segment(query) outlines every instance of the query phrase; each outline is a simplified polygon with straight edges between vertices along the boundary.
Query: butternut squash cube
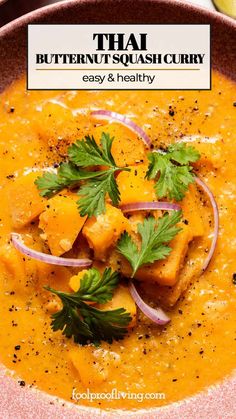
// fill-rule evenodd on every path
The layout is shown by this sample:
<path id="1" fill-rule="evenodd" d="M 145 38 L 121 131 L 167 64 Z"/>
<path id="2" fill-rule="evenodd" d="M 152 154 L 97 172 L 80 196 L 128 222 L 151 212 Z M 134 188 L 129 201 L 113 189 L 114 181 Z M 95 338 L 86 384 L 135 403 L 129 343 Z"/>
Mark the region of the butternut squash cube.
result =
<path id="1" fill-rule="evenodd" d="M 74 349 L 69 352 L 69 357 L 73 365 L 80 377 L 82 383 L 86 388 L 90 388 L 97 385 L 102 384 L 109 379 L 112 375 L 114 369 L 118 367 L 121 362 L 120 357 L 117 353 L 113 351 L 109 351 L 101 347 L 96 349 L 94 346 L 87 345 L 85 346 L 78 346 Z"/>
<path id="2" fill-rule="evenodd" d="M 200 207 L 201 204 L 195 185 L 190 185 L 188 190 L 185 195 L 185 196 L 181 202 L 179 203 L 182 208 L 183 214 L 183 216 L 191 230 L 192 238 L 196 237 L 200 237 L 204 235 L 204 227 L 201 208 Z"/>
<path id="3" fill-rule="evenodd" d="M 177 282 L 172 286 L 165 286 L 154 283 L 141 282 L 140 285 L 143 291 L 148 297 L 153 298 L 157 301 L 163 306 L 169 308 L 174 306 L 182 295 L 184 294 L 191 284 L 201 273 L 201 269 L 204 258 L 204 255 L 202 255 L 202 246 L 200 246 L 196 253 L 196 247 L 189 252 L 188 259 L 190 263 L 185 264 L 180 271 L 178 275 Z"/>
<path id="4" fill-rule="evenodd" d="M 87 217 L 81 217 L 78 210 L 77 204 L 78 196 L 75 194 L 66 194 L 64 195 L 60 194 L 48 200 L 47 207 L 45 211 L 40 216 L 40 220 L 39 227 L 45 232 L 41 236 L 48 245 L 52 254 L 56 256 L 59 256 L 71 249 L 76 239 L 84 224 Z"/>
<path id="5" fill-rule="evenodd" d="M 8 192 L 8 196 L 9 208 L 12 220 L 13 227 L 18 228 L 25 226 L 39 216 L 42 211 L 44 210 L 47 200 L 40 196 L 38 189 L 34 183 L 37 177 L 38 177 L 42 174 L 38 172 L 33 172 L 26 175 L 23 175 L 17 178 L 16 179 L 13 184 L 9 186 Z"/>
<path id="6" fill-rule="evenodd" d="M 223 154 L 222 151 L 222 143 L 223 139 L 217 136 L 212 138 L 210 142 L 208 137 L 208 140 L 204 137 L 200 136 L 195 141 L 191 141 L 191 145 L 193 145 L 200 153 L 200 159 L 195 162 L 193 166 L 197 168 L 205 168 L 208 170 L 218 169 L 222 167 Z"/>
<path id="7" fill-rule="evenodd" d="M 100 140 L 101 136 L 103 132 L 108 133 L 114 138 L 112 146 L 112 154 L 117 165 L 120 167 L 132 165 L 139 163 L 141 161 L 147 160 L 145 148 L 142 140 L 137 137 L 137 135 L 125 126 L 119 123 L 110 123 L 95 128 L 95 137 L 96 141 Z"/>
<path id="8" fill-rule="evenodd" d="M 168 244 L 172 249 L 170 255 L 163 260 L 157 261 L 151 264 L 143 265 L 136 273 L 134 277 L 139 280 L 148 283 L 156 283 L 161 285 L 172 286 L 178 281 L 178 275 L 183 263 L 188 250 L 188 246 L 191 239 L 192 238 L 189 226 L 180 224 L 183 230 L 177 234 L 177 236 Z M 120 271 L 125 277 L 130 277 L 132 270 L 129 262 L 118 252 L 115 249 L 111 254 L 109 261 L 109 263 L 112 269 Z M 139 241 L 139 237 L 132 232 L 132 237 L 138 245 Z"/>
<path id="9" fill-rule="evenodd" d="M 99 307 L 102 310 L 113 310 L 119 308 L 123 308 L 131 315 L 132 319 L 128 326 L 130 328 L 135 326 L 136 324 L 136 320 L 137 310 L 136 305 L 131 295 L 127 286 L 123 285 L 120 284 L 116 289 L 113 296 L 112 300 L 104 304 L 100 304 Z"/>
<path id="10" fill-rule="evenodd" d="M 75 292 L 79 291 L 80 285 L 81 280 L 87 271 L 88 270 L 84 269 L 77 274 L 71 277 L 69 283 L 70 288 Z"/>
<path id="11" fill-rule="evenodd" d="M 9 287 L 14 287 L 15 292 L 19 295 L 25 297 L 30 295 L 34 292 L 37 281 L 37 263 L 35 260 L 28 257 L 24 255 L 14 248 L 12 244 L 8 244 L 6 243 L 0 247 L 0 269 L 3 276 L 9 285 Z"/>
<path id="12" fill-rule="evenodd" d="M 83 230 L 83 234 L 86 238 L 88 242 L 90 247 L 94 250 L 95 259 L 102 260 L 106 260 L 109 251 L 112 246 L 114 246 L 120 236 L 128 226 L 128 220 L 124 216 L 121 210 L 112 206 L 112 205 L 107 204 L 105 213 L 100 215 L 96 218 L 92 217 L 86 221 Z"/>
<path id="13" fill-rule="evenodd" d="M 145 178 L 148 168 L 148 164 L 141 164 L 136 166 L 130 167 L 130 172 L 126 171 L 121 171 L 117 177 L 117 182 L 118 186 L 121 196 L 121 204 L 140 202 L 144 201 L 151 202 L 156 200 L 156 196 L 154 188 L 154 180 L 149 180 Z"/>
<path id="14" fill-rule="evenodd" d="M 156 282 L 161 285 L 172 286 L 177 282 L 178 278 L 178 274 L 181 268 L 188 250 L 188 245 L 191 238 L 191 232 L 189 227 L 187 226 L 182 227 L 183 229 L 170 243 L 169 245 L 172 249 L 170 254 L 166 259 L 154 262 L 153 264 L 149 264 L 140 268 L 135 275 L 135 278 L 144 281 Z"/>
<path id="15" fill-rule="evenodd" d="M 33 125 L 35 130 L 41 139 L 53 146 L 58 143 L 58 137 L 63 138 L 65 146 L 65 152 L 69 143 L 70 143 L 77 138 L 78 134 L 77 125 L 77 121 L 70 108 L 65 106 L 62 102 L 50 100 L 43 103 L 41 111 L 37 113 L 36 117 L 33 122 Z"/>
<path id="16" fill-rule="evenodd" d="M 25 265 L 22 254 L 15 249 L 11 244 L 5 244 L 0 247 L 0 265 L 2 272 L 6 272 L 6 273 L 8 277 L 10 276 L 13 280 L 17 280 L 16 279 L 20 282 L 24 283 L 25 273 Z"/>

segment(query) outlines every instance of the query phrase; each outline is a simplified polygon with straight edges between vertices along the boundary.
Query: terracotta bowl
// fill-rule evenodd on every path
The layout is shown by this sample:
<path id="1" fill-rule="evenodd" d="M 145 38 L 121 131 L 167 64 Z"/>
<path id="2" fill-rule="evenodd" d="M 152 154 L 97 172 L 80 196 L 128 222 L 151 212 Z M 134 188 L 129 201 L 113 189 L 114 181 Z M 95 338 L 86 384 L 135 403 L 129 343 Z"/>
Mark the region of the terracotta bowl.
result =
<path id="1" fill-rule="evenodd" d="M 236 22 L 216 12 L 211 12 L 205 9 L 196 7 L 177 0 L 70 0 L 39 9 L 22 17 L 0 29 L 0 91 L 26 71 L 26 28 L 28 23 L 159 23 L 211 23 L 212 31 L 212 62 L 213 66 L 228 76 L 236 80 Z M 234 403 L 236 383 L 236 376 L 229 377 L 223 382 L 200 393 L 195 396 L 162 408 L 132 412 L 107 412 L 92 408 L 77 406 L 57 399 L 42 392 L 22 387 L 10 375 L 5 373 L 3 365 L 0 369 L 0 418 L 32 418 L 45 419 L 54 417 L 58 419 L 81 418 L 116 417 L 120 415 L 126 417 L 147 418 L 152 417 L 164 419 L 174 418 L 232 418 L 236 417 L 236 404 Z"/>

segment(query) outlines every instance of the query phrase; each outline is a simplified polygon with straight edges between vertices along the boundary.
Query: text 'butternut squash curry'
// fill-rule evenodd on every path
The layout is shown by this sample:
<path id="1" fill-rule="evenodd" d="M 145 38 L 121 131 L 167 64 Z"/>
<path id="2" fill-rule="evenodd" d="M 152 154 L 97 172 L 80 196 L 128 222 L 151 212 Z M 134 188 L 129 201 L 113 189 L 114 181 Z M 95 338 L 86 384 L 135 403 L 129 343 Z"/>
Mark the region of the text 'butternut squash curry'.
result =
<path id="1" fill-rule="evenodd" d="M 30 385 L 68 400 L 73 399 L 73 393 L 119 391 L 145 394 L 139 405 L 135 398 L 80 400 L 83 404 L 106 408 L 142 408 L 167 404 L 193 394 L 229 374 L 235 368 L 236 334 L 236 242 L 235 238 L 236 158 L 234 150 L 236 139 L 236 85 L 217 73 L 213 73 L 213 91 L 185 92 L 101 92 L 26 92 L 24 80 L 15 83 L 1 95 L 0 108 L 0 202 L 0 360 L 8 369 L 15 370 L 20 385 Z M 163 394 L 159 399 L 144 396 L 156 392 Z"/>

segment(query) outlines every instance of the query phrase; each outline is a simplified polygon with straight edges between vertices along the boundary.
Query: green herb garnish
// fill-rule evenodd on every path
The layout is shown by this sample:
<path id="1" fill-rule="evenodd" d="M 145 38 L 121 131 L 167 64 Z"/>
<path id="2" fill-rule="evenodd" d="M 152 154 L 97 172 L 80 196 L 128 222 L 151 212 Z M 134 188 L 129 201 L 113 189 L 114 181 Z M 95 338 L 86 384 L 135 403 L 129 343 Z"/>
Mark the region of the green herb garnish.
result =
<path id="1" fill-rule="evenodd" d="M 111 138 L 109 134 L 103 132 L 101 136 L 101 146 L 99 147 L 96 142 L 93 136 L 87 136 L 83 139 L 78 141 L 69 147 L 68 154 L 70 161 L 80 167 L 87 167 L 97 165 L 104 165 L 115 169 L 116 165 L 114 159 L 111 153 L 111 148 L 114 138 Z"/>
<path id="2" fill-rule="evenodd" d="M 93 215 L 97 216 L 98 215 L 105 212 L 105 198 L 107 193 L 112 201 L 113 205 L 118 205 L 120 200 L 120 193 L 115 179 L 113 170 L 109 170 L 104 173 L 101 172 L 100 176 L 90 180 L 81 187 L 79 192 L 80 198 L 78 204 L 81 216 L 88 215 L 89 217 Z"/>
<path id="3" fill-rule="evenodd" d="M 182 213 L 181 211 L 173 211 L 172 215 L 166 214 L 157 220 L 153 217 L 146 218 L 143 223 L 138 224 L 138 232 L 141 237 L 141 244 L 140 249 L 127 232 L 123 233 L 118 243 L 117 248 L 122 255 L 129 261 L 133 269 L 132 276 L 133 278 L 137 271 L 142 265 L 166 258 L 171 253 L 171 248 L 165 244 L 172 240 L 181 229 L 175 225 L 180 221 Z"/>
<path id="4" fill-rule="evenodd" d="M 182 200 L 188 188 L 189 184 L 194 182 L 194 175 L 190 163 L 196 162 L 200 157 L 199 153 L 193 146 L 188 146 L 184 143 L 175 143 L 177 144 L 170 145 L 165 152 L 155 152 L 149 153 L 148 157 L 150 162 L 147 174 L 147 179 L 155 179 L 157 176 L 157 181 L 155 185 L 155 189 L 157 197 L 160 198 L 166 197 L 178 201 Z"/>
<path id="5" fill-rule="evenodd" d="M 40 191 L 40 195 L 44 197 L 50 198 L 57 193 L 66 188 L 72 188 L 78 186 L 79 188 L 79 182 L 89 179 L 94 178 L 101 175 L 101 172 L 86 171 L 76 167 L 73 163 L 69 162 L 67 163 L 62 163 L 58 169 L 57 173 L 46 172 L 42 177 L 38 177 L 35 182 L 36 185 Z"/>
<path id="6" fill-rule="evenodd" d="M 120 194 L 115 177 L 116 172 L 122 170 L 130 170 L 127 168 L 121 168 L 117 166 L 111 153 L 111 149 L 113 140 L 108 133 L 102 133 L 101 140 L 101 146 L 98 146 L 93 137 L 87 136 L 82 140 L 75 143 L 68 148 L 68 154 L 69 162 L 61 165 L 56 173 L 45 173 L 43 176 L 36 179 L 35 183 L 40 191 L 41 196 L 50 197 L 59 192 L 65 188 L 79 188 L 78 193 L 80 197 L 78 204 L 81 216 L 88 215 L 89 217 L 98 215 L 105 212 L 105 203 L 106 195 L 108 195 L 114 205 L 118 205 L 120 198 Z M 97 167 L 95 166 L 105 166 L 105 170 L 97 170 Z M 96 168 L 94 171 L 87 171 L 91 166 Z"/>
<path id="7" fill-rule="evenodd" d="M 108 133 L 102 133 L 101 140 L 101 147 L 98 146 L 93 137 L 87 136 L 83 141 L 78 141 L 70 147 L 68 151 L 69 159 L 75 164 L 81 167 L 89 167 L 93 165 L 108 166 L 106 170 L 101 171 L 99 175 L 91 179 L 81 187 L 79 192 L 80 198 L 78 202 L 80 213 L 83 216 L 87 214 L 89 216 L 95 215 L 96 216 L 105 212 L 105 202 L 106 194 L 108 194 L 114 206 L 119 204 L 120 198 L 120 193 L 115 178 L 115 172 L 119 170 L 128 170 L 130 169 L 117 167 L 111 153 L 111 149 L 113 140 Z"/>
<path id="8" fill-rule="evenodd" d="M 63 306 L 62 310 L 52 315 L 52 322 L 51 324 L 53 331 L 63 330 L 61 331 L 68 339 L 73 337 L 74 341 L 83 344 L 90 342 L 97 344 L 102 340 L 112 343 L 113 339 L 117 340 L 123 338 L 127 330 L 127 326 L 131 320 L 131 316 L 124 308 L 120 308 L 113 310 L 100 310 L 88 304 L 89 301 L 102 304 L 112 299 L 113 293 L 119 282 L 119 276 L 117 272 L 112 272 L 110 268 L 106 268 L 102 276 L 96 268 L 91 268 L 83 277 L 80 283 L 80 287 L 78 291 L 73 293 L 65 293 L 51 288 L 47 286 L 46 289 L 56 295 L 61 299 Z"/>

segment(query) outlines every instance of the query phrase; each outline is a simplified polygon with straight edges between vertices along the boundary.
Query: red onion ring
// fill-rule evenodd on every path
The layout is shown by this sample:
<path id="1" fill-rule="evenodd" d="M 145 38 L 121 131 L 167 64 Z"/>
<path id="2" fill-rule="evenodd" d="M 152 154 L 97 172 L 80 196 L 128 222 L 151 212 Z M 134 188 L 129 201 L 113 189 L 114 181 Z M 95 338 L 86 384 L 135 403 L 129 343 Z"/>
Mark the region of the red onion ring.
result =
<path id="1" fill-rule="evenodd" d="M 120 206 L 120 209 L 124 212 L 144 210 L 167 210 L 165 211 L 173 210 L 177 211 L 181 210 L 181 207 L 177 204 L 165 202 L 161 202 L 156 201 L 152 202 L 140 202 L 125 204 Z"/>
<path id="2" fill-rule="evenodd" d="M 170 319 L 164 312 L 161 308 L 155 309 L 151 307 L 143 301 L 138 292 L 134 284 L 130 280 L 129 285 L 129 289 L 132 297 L 141 311 L 151 320 L 155 323 L 159 325 L 163 325 L 167 324 L 170 320 Z"/>
<path id="3" fill-rule="evenodd" d="M 202 267 L 202 271 L 204 272 L 207 268 L 209 265 L 215 251 L 216 246 L 219 232 L 219 213 L 217 204 L 213 194 L 209 188 L 200 178 L 196 177 L 195 181 L 203 190 L 207 195 L 211 203 L 213 209 L 214 225 L 214 229 L 213 234 L 214 232 L 213 239 L 211 245 L 210 250 L 206 259 Z"/>
<path id="4" fill-rule="evenodd" d="M 119 122 L 127 127 L 137 134 L 138 134 L 138 136 L 142 138 L 143 141 L 148 148 L 150 148 L 151 144 L 151 140 L 142 128 L 125 116 L 116 112 L 105 110 L 96 110 L 98 111 L 93 111 L 92 110 L 91 115 L 97 117 L 101 119 L 105 119 L 114 120 Z"/>
<path id="5" fill-rule="evenodd" d="M 77 267 L 87 267 L 91 266 L 92 262 L 90 259 L 79 259 L 67 258 L 59 257 L 43 253 L 32 249 L 23 244 L 21 240 L 21 236 L 19 234 L 15 233 L 11 233 L 11 236 L 12 242 L 15 248 L 22 253 L 32 258 L 48 264 Z"/>

